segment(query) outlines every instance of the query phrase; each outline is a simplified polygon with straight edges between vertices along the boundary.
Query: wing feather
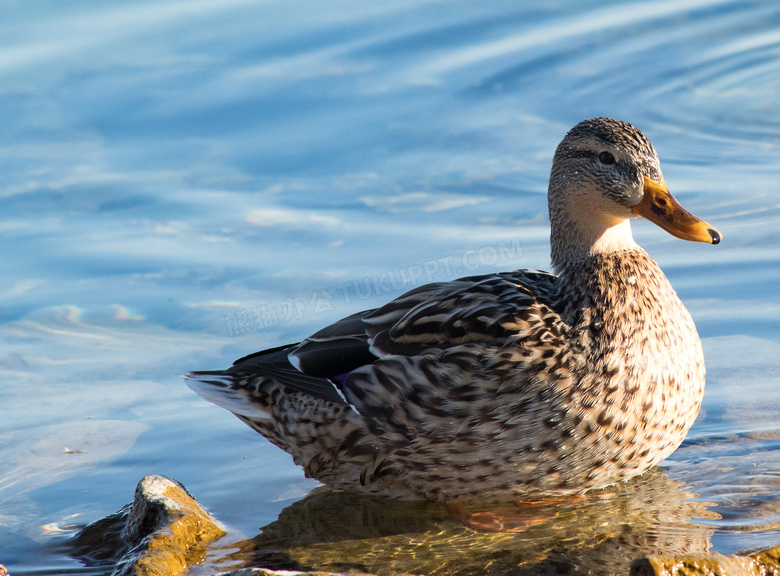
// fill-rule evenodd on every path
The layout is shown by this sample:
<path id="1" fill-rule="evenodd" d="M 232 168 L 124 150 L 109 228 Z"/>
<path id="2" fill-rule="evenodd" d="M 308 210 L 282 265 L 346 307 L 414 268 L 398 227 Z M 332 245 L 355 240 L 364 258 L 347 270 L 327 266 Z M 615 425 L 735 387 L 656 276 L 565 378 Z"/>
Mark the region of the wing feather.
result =
<path id="1" fill-rule="evenodd" d="M 523 322 L 533 316 L 540 316 L 555 306 L 558 289 L 557 275 L 535 271 L 516 271 L 506 273 L 466 278 L 444 284 L 426 285 L 427 290 L 415 290 L 365 316 L 366 332 L 371 340 L 371 350 L 379 356 L 394 354 L 416 354 L 433 347 L 445 348 L 471 342 L 481 342 L 492 345 L 501 345 L 522 327 Z"/>
<path id="2" fill-rule="evenodd" d="M 415 288 L 382 307 L 354 314 L 320 330 L 300 343 L 283 346 L 249 355 L 237 361 L 225 372 L 193 372 L 186 377 L 189 385 L 206 399 L 248 418 L 261 418 L 267 416 L 263 402 L 257 403 L 265 382 L 274 382 L 290 393 L 296 392 L 338 404 L 346 404 L 344 386 L 350 374 L 370 370 L 380 358 L 404 356 L 410 358 L 471 345 L 484 349 L 499 349 L 509 343 L 522 343 L 524 332 L 536 332 L 540 322 L 553 315 L 558 298 L 558 278 L 550 273 L 531 271 L 517 271 L 462 279 L 450 282 L 430 284 Z M 390 389 L 401 385 L 385 373 L 376 376 Z M 352 392 L 356 406 L 363 401 L 353 387 Z M 471 364 L 476 360 L 467 355 Z M 389 366 L 380 362 L 385 371 Z"/>

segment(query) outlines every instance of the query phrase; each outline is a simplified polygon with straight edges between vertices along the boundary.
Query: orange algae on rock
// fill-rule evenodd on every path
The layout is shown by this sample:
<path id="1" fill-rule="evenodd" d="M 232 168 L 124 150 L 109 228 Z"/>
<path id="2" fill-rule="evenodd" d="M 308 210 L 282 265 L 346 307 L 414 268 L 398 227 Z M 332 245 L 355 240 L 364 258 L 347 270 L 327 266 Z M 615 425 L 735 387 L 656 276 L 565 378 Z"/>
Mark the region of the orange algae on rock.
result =
<path id="1" fill-rule="evenodd" d="M 180 483 L 161 476 L 148 475 L 138 484 L 133 504 L 122 534 L 125 541 L 131 548 L 119 562 L 115 573 L 125 576 L 175 576 L 184 572 L 189 564 L 197 563 L 205 557 L 206 545 L 227 533 L 197 502 Z"/>

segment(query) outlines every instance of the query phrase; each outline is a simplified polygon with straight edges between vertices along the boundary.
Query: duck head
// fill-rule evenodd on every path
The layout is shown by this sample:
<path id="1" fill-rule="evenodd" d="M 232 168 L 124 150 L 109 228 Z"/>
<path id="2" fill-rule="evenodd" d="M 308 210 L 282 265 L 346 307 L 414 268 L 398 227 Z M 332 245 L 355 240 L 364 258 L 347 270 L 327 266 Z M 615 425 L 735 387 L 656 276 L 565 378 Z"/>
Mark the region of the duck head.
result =
<path id="1" fill-rule="evenodd" d="M 630 229 L 630 219 L 640 216 L 648 219 L 676 237 L 688 240 L 717 244 L 722 237 L 714 227 L 686 211 L 667 189 L 656 152 L 644 134 L 631 124 L 604 117 L 582 121 L 569 131 L 557 148 L 554 156 L 548 192 L 551 227 L 552 264 L 557 271 L 565 269 L 568 264 L 594 254 L 636 248 Z"/>

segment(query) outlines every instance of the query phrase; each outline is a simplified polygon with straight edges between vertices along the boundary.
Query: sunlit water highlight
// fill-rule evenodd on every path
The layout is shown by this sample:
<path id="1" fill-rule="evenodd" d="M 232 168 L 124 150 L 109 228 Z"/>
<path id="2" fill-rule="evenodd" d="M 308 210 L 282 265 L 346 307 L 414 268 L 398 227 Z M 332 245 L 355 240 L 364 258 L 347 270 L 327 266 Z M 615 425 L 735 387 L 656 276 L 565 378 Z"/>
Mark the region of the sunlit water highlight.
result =
<path id="1" fill-rule="evenodd" d="M 780 150 L 780 12 L 774 2 L 701 1 L 476 3 L 463 1 L 318 2 L 136 2 L 131 6 L 111 0 L 95 6 L 68 1 L 34 6 L 13 1 L 0 8 L 0 233 L 4 247 L 0 318 L 0 560 L 13 574 L 94 573 L 109 569 L 85 566 L 62 548 L 76 526 L 112 513 L 129 501 L 136 482 L 150 472 L 180 479 L 230 530 L 233 553 L 215 551 L 209 565 L 227 566 L 253 555 L 250 543 L 273 548 L 276 534 L 301 536 L 284 557 L 310 567 L 346 552 L 325 542 L 363 535 L 353 559 L 369 569 L 421 570 L 444 565 L 478 573 L 480 559 L 497 558 L 495 571 L 522 563 L 529 570 L 556 562 L 622 572 L 631 557 L 653 551 L 735 551 L 778 544 L 780 305 L 778 154 Z M 296 340 L 340 317 L 382 303 L 419 283 L 510 268 L 549 268 L 545 187 L 554 146 L 576 121 L 601 114 L 638 124 L 658 149 L 669 187 L 691 211 L 717 226 L 726 238 L 717 248 L 680 242 L 647 223 L 637 222 L 634 236 L 660 263 L 697 322 L 705 347 L 709 381 L 702 413 L 682 448 L 664 463 L 665 471 L 620 488 L 610 507 L 560 509 L 556 519 L 512 540 L 465 533 L 430 506 L 389 515 L 383 505 L 319 495 L 299 500 L 315 486 L 279 451 L 226 413 L 198 399 L 178 379 L 188 369 L 222 368 L 247 352 Z"/>

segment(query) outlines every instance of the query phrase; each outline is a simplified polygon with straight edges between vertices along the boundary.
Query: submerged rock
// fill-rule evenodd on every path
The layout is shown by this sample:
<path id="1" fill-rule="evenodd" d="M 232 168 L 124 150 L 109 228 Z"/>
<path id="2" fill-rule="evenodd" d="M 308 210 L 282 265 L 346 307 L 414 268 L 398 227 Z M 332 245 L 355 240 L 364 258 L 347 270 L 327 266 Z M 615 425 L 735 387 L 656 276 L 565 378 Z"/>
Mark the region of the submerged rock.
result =
<path id="1" fill-rule="evenodd" d="M 756 576 L 775 575 L 780 573 L 780 545 L 773 548 L 747 556 L 743 555 L 722 555 L 717 553 L 696 555 L 663 557 L 659 556 L 648 557 L 635 560 L 631 565 L 630 576 L 697 576 L 701 575 L 714 576 Z"/>
<path id="2" fill-rule="evenodd" d="M 84 528 L 74 539 L 74 551 L 89 564 L 102 564 L 115 563 L 114 576 L 175 576 L 185 571 L 188 565 L 201 561 L 205 556 L 207 544 L 225 535 L 225 531 L 197 502 L 180 483 L 161 476 L 148 475 L 137 486 L 133 503 L 117 513 Z"/>
<path id="3" fill-rule="evenodd" d="M 243 568 L 234 571 L 219 573 L 213 576 L 345 576 L 345 574 L 329 572 L 322 572 L 318 571 L 312 572 L 279 571 L 269 570 L 262 568 Z M 372 576 L 372 575 L 355 572 L 350 572 L 350 576 Z"/>
<path id="4" fill-rule="evenodd" d="M 765 574 L 758 567 L 756 562 L 750 558 L 735 556 L 727 556 L 715 554 L 708 555 L 673 557 L 649 557 L 636 560 L 631 564 L 630 576 L 752 576 L 757 576 Z"/>

